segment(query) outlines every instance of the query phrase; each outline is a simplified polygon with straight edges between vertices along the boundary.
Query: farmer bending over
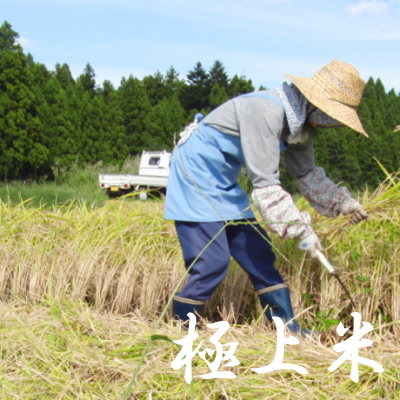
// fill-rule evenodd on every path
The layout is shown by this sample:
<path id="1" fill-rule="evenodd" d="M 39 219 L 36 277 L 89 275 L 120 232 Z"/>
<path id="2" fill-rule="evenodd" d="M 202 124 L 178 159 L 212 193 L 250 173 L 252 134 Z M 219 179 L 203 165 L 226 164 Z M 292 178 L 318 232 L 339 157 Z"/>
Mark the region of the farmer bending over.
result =
<path id="1" fill-rule="evenodd" d="M 279 161 L 282 150 L 290 174 L 296 177 L 300 191 L 315 209 L 324 216 L 335 217 L 340 214 L 351 215 L 351 221 L 356 224 L 369 216 L 361 205 L 353 199 L 345 187 L 337 187 L 325 174 L 323 168 L 314 166 L 314 154 L 310 127 L 337 127 L 345 125 L 367 137 L 354 107 L 359 105 L 365 84 L 354 67 L 334 59 L 309 79 L 284 74 L 294 83 L 283 85 L 272 91 L 261 91 L 239 96 L 226 102 L 213 111 L 200 122 L 187 127 L 173 153 L 165 205 L 165 219 L 174 220 L 186 267 L 191 266 L 187 283 L 173 301 L 173 313 L 176 318 L 186 321 L 188 311 L 201 315 L 206 300 L 210 298 L 227 272 L 232 256 L 248 275 L 259 298 L 269 320 L 274 316 L 281 317 L 291 332 L 305 336 L 310 333 L 300 327 L 294 319 L 288 286 L 274 265 L 275 257 L 263 228 L 257 224 L 246 194 L 238 184 L 238 177 L 244 164 L 253 186 L 252 198 L 269 230 L 283 238 L 297 238 L 299 247 L 314 258 L 322 246 L 310 223 L 311 218 L 308 213 L 299 211 L 286 191 L 282 189 L 279 178 Z M 228 224 L 233 220 L 244 224 Z"/>

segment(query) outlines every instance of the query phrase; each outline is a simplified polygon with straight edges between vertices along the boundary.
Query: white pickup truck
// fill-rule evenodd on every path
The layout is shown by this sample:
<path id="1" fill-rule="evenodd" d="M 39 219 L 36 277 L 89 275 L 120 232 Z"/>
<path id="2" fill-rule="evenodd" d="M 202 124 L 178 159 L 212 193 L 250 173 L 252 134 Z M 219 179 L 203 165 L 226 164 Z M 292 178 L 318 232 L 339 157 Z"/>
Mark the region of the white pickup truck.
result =
<path id="1" fill-rule="evenodd" d="M 99 174 L 99 185 L 101 189 L 106 189 L 106 193 L 110 199 L 121 196 L 128 193 L 136 192 L 139 199 L 144 200 L 148 198 L 148 194 L 152 191 L 165 194 L 169 172 L 169 168 L 171 153 L 165 151 L 143 151 L 141 156 L 138 175 L 128 174 Z"/>

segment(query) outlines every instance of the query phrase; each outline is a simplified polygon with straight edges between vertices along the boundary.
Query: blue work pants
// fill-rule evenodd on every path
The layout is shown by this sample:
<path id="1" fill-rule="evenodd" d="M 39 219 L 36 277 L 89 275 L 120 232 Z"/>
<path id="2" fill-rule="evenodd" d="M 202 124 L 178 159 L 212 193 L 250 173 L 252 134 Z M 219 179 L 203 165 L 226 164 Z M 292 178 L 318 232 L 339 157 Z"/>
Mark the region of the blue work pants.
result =
<path id="1" fill-rule="evenodd" d="M 175 221 L 176 229 L 182 250 L 186 268 L 190 268 L 188 281 L 178 296 L 195 300 L 204 300 L 209 299 L 226 275 L 232 256 L 248 275 L 256 291 L 278 284 L 284 283 L 283 276 L 274 268 L 275 256 L 270 245 L 267 240 L 268 236 L 264 229 L 252 218 L 252 224 L 246 224 L 247 221 L 236 221 L 232 224 L 227 224 L 223 221 L 217 222 L 191 222 Z"/>

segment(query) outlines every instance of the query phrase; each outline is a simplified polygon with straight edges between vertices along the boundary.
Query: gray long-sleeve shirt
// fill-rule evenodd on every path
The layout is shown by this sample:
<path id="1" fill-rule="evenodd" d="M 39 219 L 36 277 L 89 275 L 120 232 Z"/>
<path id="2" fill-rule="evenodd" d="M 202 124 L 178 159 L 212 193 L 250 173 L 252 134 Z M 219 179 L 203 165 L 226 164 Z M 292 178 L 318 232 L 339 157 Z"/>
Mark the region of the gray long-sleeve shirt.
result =
<path id="1" fill-rule="evenodd" d="M 279 175 L 280 141 L 286 141 L 290 133 L 285 113 L 281 106 L 272 100 L 259 97 L 243 97 L 239 96 L 224 103 L 204 118 L 204 123 L 213 127 L 226 134 L 240 137 L 247 170 L 253 186 L 257 188 L 280 184 Z M 284 154 L 289 173 L 296 177 L 304 176 L 314 168 L 314 153 L 312 141 L 310 140 L 303 144 L 291 144 Z M 279 99 L 277 91 L 264 91 L 271 95 Z"/>

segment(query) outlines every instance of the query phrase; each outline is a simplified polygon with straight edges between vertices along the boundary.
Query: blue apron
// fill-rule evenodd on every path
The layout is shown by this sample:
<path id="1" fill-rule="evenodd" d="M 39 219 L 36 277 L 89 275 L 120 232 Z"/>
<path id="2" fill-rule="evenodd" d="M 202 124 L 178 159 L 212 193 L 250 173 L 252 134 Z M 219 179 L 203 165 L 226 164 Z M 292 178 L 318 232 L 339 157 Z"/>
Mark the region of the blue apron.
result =
<path id="1" fill-rule="evenodd" d="M 172 155 L 165 205 L 164 217 L 171 220 L 197 222 L 211 222 L 255 218 L 253 211 L 251 211 L 247 193 L 239 186 L 238 179 L 244 162 L 244 158 L 240 138 L 220 132 L 216 129 L 201 122 L 185 143 L 175 148 Z M 281 105 L 279 100 L 272 96 L 264 93 L 252 93 L 243 96 L 249 97 L 253 96 L 267 98 L 276 102 Z"/>

